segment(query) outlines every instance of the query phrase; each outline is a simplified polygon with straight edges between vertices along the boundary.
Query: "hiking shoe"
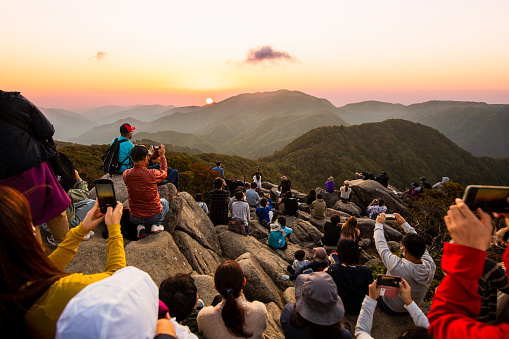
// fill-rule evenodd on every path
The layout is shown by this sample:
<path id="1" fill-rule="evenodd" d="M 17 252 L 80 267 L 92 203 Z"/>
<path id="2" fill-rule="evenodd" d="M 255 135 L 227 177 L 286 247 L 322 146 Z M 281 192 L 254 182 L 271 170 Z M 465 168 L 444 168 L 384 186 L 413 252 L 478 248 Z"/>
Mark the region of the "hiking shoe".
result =
<path id="1" fill-rule="evenodd" d="M 151 232 L 153 233 L 157 233 L 163 231 L 164 231 L 164 226 L 162 225 L 152 225 L 151 228 Z"/>
<path id="2" fill-rule="evenodd" d="M 146 237 L 146 230 L 144 225 L 138 225 L 137 228 L 137 235 L 138 239 L 142 239 L 142 238 Z"/>
<path id="3" fill-rule="evenodd" d="M 91 238 L 90 237 L 94 235 L 94 232 L 92 231 L 90 231 L 86 236 L 85 235 L 83 240 L 86 241 L 87 241 Z"/>
<path id="4" fill-rule="evenodd" d="M 50 234 L 47 238 L 48 243 L 52 245 L 53 246 L 57 247 L 59 244 L 60 243 L 56 243 L 54 240 L 53 236 L 51 235 Z"/>

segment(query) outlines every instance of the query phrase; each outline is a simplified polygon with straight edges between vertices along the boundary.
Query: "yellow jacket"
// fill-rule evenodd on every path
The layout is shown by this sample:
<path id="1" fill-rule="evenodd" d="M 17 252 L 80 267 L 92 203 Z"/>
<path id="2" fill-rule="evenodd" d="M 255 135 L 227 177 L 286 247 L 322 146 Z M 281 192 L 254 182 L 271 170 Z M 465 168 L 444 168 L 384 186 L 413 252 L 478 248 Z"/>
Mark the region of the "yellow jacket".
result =
<path id="1" fill-rule="evenodd" d="M 86 275 L 79 273 L 71 274 L 56 281 L 33 305 L 27 312 L 24 318 L 27 330 L 31 337 L 36 338 L 54 338 L 56 333 L 56 324 L 67 303 L 86 286 L 110 276 L 118 270 L 126 267 L 126 263 L 123 239 L 120 229 L 120 224 L 108 225 L 109 238 L 107 240 L 108 245 L 107 250 L 108 257 L 105 272 L 96 274 Z M 76 253 L 79 246 L 85 235 L 89 233 L 81 224 L 69 231 L 65 239 L 49 257 L 49 258 L 59 269 L 64 270 Z"/>

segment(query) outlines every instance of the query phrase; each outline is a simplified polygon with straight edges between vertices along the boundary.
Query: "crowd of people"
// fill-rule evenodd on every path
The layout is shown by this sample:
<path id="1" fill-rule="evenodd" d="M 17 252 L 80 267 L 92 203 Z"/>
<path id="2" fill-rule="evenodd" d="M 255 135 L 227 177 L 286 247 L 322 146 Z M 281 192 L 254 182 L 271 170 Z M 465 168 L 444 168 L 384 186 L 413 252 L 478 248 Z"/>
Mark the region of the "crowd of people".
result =
<path id="1" fill-rule="evenodd" d="M 52 139 L 54 128 L 37 108 L 18 93 L 0 91 L 0 147 L 13 158 L 2 162 L 0 169 L 0 316 L 0 331 L 4 337 L 58 338 L 107 338 L 120 337 L 147 338 L 263 338 L 268 324 L 267 307 L 259 301 L 248 301 L 243 294 L 246 278 L 240 265 L 234 260 L 225 260 L 215 270 L 214 287 L 218 294 L 210 306 L 204 306 L 193 278 L 187 274 L 171 274 L 157 287 L 149 275 L 141 270 L 127 265 L 120 222 L 124 213 L 129 213 L 131 222 L 137 225 L 137 238 L 147 236 L 147 226 L 153 234 L 164 230 L 163 222 L 169 211 L 168 201 L 160 198 L 157 186 L 170 181 L 178 190 L 178 172 L 167 167 L 164 145 L 149 148 L 131 143 L 134 127 L 124 123 L 120 128 L 121 136 L 114 139 L 110 146 L 118 146 L 118 171 L 111 175 L 121 175 L 127 189 L 130 208 L 127 212 L 120 202 L 101 212 L 98 200 L 88 199 L 88 187 L 75 170 L 71 172 L 74 184 L 65 189 L 50 160 L 58 155 Z M 384 231 L 387 208 L 381 199 L 375 199 L 366 210 L 368 217 L 375 220 L 373 240 L 388 277 L 399 278 L 390 288 L 373 278 L 370 267 L 360 264 L 360 231 L 355 217 L 350 217 L 342 224 L 339 214 L 333 214 L 325 224 L 321 246 L 313 248 L 307 261 L 305 249 L 294 251 L 295 260 L 281 280 L 295 281 L 295 302 L 284 306 L 279 320 L 286 338 L 370 338 L 375 307 L 391 316 L 411 315 L 416 327 L 402 330 L 400 338 L 498 338 L 507 337 L 508 323 L 496 324 L 496 289 L 508 293 L 507 273 L 501 265 L 487 259 L 487 249 L 495 243 L 507 243 L 509 215 L 494 213 L 494 217 L 505 217 L 506 227 L 494 232 L 492 216 L 479 209 L 475 215 L 460 198 L 451 206 L 444 219 L 453 241 L 443 246 L 442 268 L 447 275 L 436 289 L 430 311 L 426 317 L 419 307 L 430 287 L 437 268 L 426 247 L 426 242 L 400 214 L 394 212 L 395 222 L 405 233 L 400 243 L 400 256 L 391 252 Z M 250 236 L 251 223 L 256 217 L 267 230 L 267 245 L 278 250 L 287 250 L 293 229 L 287 221 L 299 215 L 299 205 L 292 192 L 290 179 L 282 176 L 277 202 L 263 195 L 260 168 L 253 176 L 253 182 L 229 192 L 222 166 L 218 161 L 214 169 L 219 174 L 209 195 L 210 210 L 199 193 L 195 199 L 214 225 L 242 225 L 244 235 Z M 63 271 L 75 255 L 82 241 L 89 239 L 96 227 L 104 221 L 108 230 L 105 272 L 94 274 L 70 273 Z M 323 195 L 313 190 L 306 199 L 313 219 L 324 219 L 326 206 Z M 45 224 L 50 233 L 48 240 L 57 247 L 48 256 L 42 242 L 40 229 Z M 375 180 L 387 188 L 389 179 L 385 171 L 376 178 L 370 173 L 361 174 L 364 180 Z M 354 192 L 347 182 L 339 188 L 341 201 L 348 202 Z M 412 190 L 440 188 L 449 178 L 432 187 L 423 176 Z M 342 320 L 345 314 L 358 315 L 357 324 L 351 327 Z M 334 177 L 329 177 L 325 185 L 327 193 L 334 192 Z M 505 268 L 509 263 L 509 248 L 504 255 Z"/>

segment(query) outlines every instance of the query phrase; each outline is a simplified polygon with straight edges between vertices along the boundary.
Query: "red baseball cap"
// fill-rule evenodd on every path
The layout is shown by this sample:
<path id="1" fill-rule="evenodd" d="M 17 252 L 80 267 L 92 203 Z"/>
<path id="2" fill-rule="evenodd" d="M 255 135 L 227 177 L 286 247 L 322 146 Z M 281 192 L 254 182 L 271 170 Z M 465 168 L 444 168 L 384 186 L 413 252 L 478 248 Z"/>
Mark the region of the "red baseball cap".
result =
<path id="1" fill-rule="evenodd" d="M 131 125 L 127 123 L 123 123 L 125 124 L 121 125 L 120 129 L 120 133 L 128 133 L 135 130 L 136 128 L 131 126 Z"/>

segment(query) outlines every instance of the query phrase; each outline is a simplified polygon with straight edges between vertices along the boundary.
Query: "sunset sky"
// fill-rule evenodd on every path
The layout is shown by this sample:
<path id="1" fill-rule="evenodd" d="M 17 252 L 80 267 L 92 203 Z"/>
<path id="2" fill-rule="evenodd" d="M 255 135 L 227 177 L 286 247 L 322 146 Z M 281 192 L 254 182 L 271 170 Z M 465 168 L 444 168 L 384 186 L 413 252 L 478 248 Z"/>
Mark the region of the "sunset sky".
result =
<path id="1" fill-rule="evenodd" d="M 103 105 L 161 104 L 168 105 L 204 105 L 207 97 L 219 101 L 240 93 L 285 89 L 296 90 L 327 99 L 337 106 L 367 100 L 375 100 L 407 104 L 432 100 L 467 100 L 509 104 L 509 0 L 413 1 L 409 0 L 329 1 L 193 1 L 149 0 L 144 1 L 18 0 L 0 2 L 0 89 L 20 92 L 39 106 L 81 110 Z"/>

